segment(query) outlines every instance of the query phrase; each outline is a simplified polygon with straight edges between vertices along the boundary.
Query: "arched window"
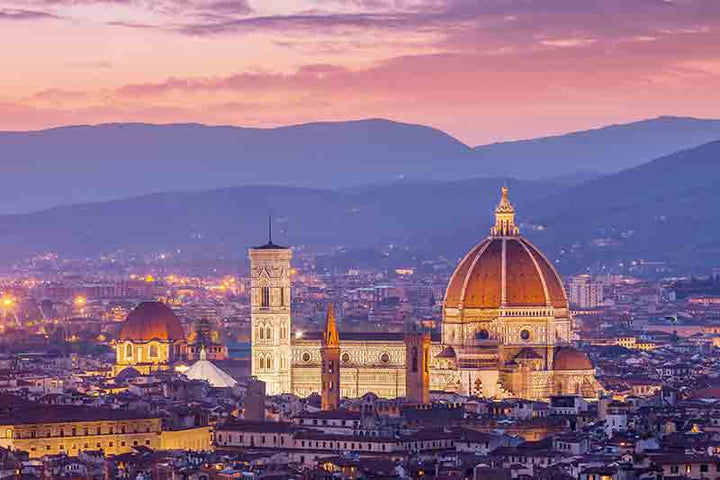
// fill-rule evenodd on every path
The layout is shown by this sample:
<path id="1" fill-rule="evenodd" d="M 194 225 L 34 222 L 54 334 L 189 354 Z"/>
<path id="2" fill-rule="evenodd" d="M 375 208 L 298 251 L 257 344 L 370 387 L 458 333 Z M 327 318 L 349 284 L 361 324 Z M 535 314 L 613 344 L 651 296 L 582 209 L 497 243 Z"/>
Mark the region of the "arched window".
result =
<path id="1" fill-rule="evenodd" d="M 267 340 L 271 340 L 272 338 L 272 331 L 270 326 L 267 326 L 266 329 L 266 338 Z"/>
<path id="2" fill-rule="evenodd" d="M 273 366 L 273 362 L 272 357 L 271 355 L 268 355 L 266 359 L 266 366 L 267 370 L 272 370 Z"/>
<path id="3" fill-rule="evenodd" d="M 125 348 L 126 348 L 126 357 L 131 358 L 133 357 L 133 348 L 132 344 L 128 343 Z"/>
<path id="4" fill-rule="evenodd" d="M 412 372 L 414 373 L 418 371 L 418 351 L 417 347 L 413 346 L 411 351 L 412 361 Z"/>
<path id="5" fill-rule="evenodd" d="M 151 344 L 149 348 L 149 354 L 150 358 L 157 358 L 158 356 L 158 346 L 154 344 Z"/>
<path id="6" fill-rule="evenodd" d="M 280 287 L 280 306 L 284 307 L 285 305 L 286 307 L 285 289 L 284 287 Z"/>
<path id="7" fill-rule="evenodd" d="M 264 308 L 269 308 L 270 306 L 270 288 L 268 287 L 261 287 L 261 307 Z"/>
<path id="8" fill-rule="evenodd" d="M 260 326 L 258 336 L 259 336 L 259 340 L 263 340 L 264 338 L 264 327 L 262 326 Z"/>
<path id="9" fill-rule="evenodd" d="M 259 356 L 258 359 L 259 365 L 258 370 L 262 370 L 265 368 L 264 365 L 264 358 L 263 356 Z"/>

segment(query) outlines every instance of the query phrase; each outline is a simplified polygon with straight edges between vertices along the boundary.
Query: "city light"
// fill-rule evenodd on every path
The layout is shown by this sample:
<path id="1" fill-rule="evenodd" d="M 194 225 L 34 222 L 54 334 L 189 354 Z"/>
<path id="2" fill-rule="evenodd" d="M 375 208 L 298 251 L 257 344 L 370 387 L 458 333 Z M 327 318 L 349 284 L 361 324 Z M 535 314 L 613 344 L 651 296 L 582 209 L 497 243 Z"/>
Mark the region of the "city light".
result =
<path id="1" fill-rule="evenodd" d="M 165 480 L 289 479 L 512 480 L 720 480 L 720 218 L 715 214 L 720 196 L 720 0 L 553 1 L 513 0 L 0 0 L 0 35 L 6 48 L 0 78 L 0 164 L 3 168 L 0 236 L 0 479 Z"/>

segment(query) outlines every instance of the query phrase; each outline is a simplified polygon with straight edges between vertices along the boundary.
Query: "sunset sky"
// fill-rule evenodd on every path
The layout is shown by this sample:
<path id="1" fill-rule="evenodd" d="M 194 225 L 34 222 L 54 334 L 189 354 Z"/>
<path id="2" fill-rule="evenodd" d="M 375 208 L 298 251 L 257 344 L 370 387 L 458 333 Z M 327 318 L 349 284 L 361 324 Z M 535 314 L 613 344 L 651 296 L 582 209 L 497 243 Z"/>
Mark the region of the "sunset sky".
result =
<path id="1" fill-rule="evenodd" d="M 720 117 L 720 0 L 13 0 L 0 0 L 0 130 L 36 129 L 68 124 L 137 121 L 158 123 L 191 122 L 265 127 L 313 121 L 380 117 L 435 126 L 471 144 L 565 132 L 661 115 Z"/>

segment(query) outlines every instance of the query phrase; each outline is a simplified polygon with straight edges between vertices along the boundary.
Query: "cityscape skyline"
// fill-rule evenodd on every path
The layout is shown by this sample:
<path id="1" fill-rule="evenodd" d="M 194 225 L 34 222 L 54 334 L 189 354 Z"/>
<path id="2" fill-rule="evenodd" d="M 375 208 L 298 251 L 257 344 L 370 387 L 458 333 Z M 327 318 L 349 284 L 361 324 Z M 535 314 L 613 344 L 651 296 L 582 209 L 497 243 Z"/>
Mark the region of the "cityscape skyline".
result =
<path id="1" fill-rule="evenodd" d="M 720 480 L 720 117 L 720 0 L 0 0 L 0 174 L 0 479 L 43 480 Z"/>

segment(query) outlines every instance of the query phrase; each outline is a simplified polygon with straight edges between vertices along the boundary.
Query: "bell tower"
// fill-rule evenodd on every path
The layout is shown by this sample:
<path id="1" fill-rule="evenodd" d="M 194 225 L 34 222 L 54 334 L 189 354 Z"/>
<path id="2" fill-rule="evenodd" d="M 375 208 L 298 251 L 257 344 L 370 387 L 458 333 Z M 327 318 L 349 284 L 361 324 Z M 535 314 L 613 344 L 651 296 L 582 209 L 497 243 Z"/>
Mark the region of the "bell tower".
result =
<path id="1" fill-rule="evenodd" d="M 430 379 L 429 375 L 430 365 L 430 345 L 431 341 L 430 334 L 415 323 L 406 324 L 404 340 L 406 349 L 406 399 L 408 403 L 417 405 L 428 404 L 430 400 L 429 395 L 429 391 Z"/>
<path id="2" fill-rule="evenodd" d="M 290 248 L 274 244 L 272 240 L 272 231 L 270 222 L 267 244 L 249 249 L 251 284 L 251 315 L 252 375 L 265 382 L 267 394 L 272 395 L 291 392 L 291 266 L 292 251 Z"/>
<path id="3" fill-rule="evenodd" d="M 321 370 L 321 379 L 322 383 L 321 394 L 321 406 L 322 410 L 335 410 L 339 407 L 340 395 L 340 343 L 334 313 L 333 305 L 331 302 L 328 307 L 325 330 L 322 337 L 321 354 L 322 365 Z"/>

